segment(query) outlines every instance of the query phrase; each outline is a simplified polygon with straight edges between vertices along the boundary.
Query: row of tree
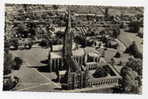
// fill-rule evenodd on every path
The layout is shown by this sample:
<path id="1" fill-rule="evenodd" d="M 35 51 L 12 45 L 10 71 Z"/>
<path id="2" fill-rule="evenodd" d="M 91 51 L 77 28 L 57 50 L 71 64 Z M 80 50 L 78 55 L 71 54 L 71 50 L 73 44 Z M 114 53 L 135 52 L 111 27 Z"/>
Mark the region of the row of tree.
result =
<path id="1" fill-rule="evenodd" d="M 12 54 L 9 53 L 8 49 L 5 49 L 4 54 L 4 73 L 3 86 L 3 90 L 10 90 L 14 88 L 17 84 L 19 82 L 19 78 L 15 75 L 14 75 L 11 73 L 13 69 L 14 70 L 19 70 L 19 69 L 21 66 L 23 62 L 23 60 L 21 58 L 17 57 L 13 58 Z"/>
<path id="2" fill-rule="evenodd" d="M 114 88 L 114 92 L 117 93 L 128 93 L 135 94 L 139 94 L 141 93 L 142 79 L 142 60 L 140 59 L 136 59 L 138 58 L 131 57 L 130 59 L 129 57 L 129 61 L 125 64 L 127 65 L 123 66 L 120 72 L 120 74 L 122 77 L 121 81 L 120 79 L 119 82 L 119 86 L 118 88 Z"/>

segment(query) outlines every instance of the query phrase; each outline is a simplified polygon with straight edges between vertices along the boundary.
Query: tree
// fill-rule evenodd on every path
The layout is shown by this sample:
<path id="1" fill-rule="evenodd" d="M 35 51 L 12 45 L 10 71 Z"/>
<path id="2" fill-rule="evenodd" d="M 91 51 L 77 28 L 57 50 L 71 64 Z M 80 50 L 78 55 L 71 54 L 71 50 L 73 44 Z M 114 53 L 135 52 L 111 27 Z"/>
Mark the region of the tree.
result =
<path id="1" fill-rule="evenodd" d="M 129 29 L 130 27 L 129 31 L 131 32 L 138 33 L 140 28 L 140 23 L 137 21 L 131 21 L 129 25 Z"/>
<path id="2" fill-rule="evenodd" d="M 23 37 L 27 37 L 28 33 L 27 35 L 28 32 L 28 28 L 27 25 L 23 23 L 19 23 L 19 25 L 18 23 L 16 27 L 14 27 L 14 29 L 15 31 L 18 36 Z"/>
<path id="3" fill-rule="evenodd" d="M 130 67 L 125 66 L 125 67 L 122 68 L 120 72 L 121 76 L 122 76 L 122 80 L 118 83 L 120 83 L 120 91 L 121 89 L 123 93 L 139 93 L 139 82 L 136 78 L 138 77 L 137 73 L 130 68 Z"/>
<path id="4" fill-rule="evenodd" d="M 142 76 L 142 68 L 143 70 L 142 65 L 142 60 L 141 59 L 129 58 L 129 60 L 126 65 L 128 67 L 132 68 L 132 70 L 138 73 L 138 75 Z"/>
<path id="5" fill-rule="evenodd" d="M 9 41 L 5 39 L 4 41 L 4 45 L 5 51 L 8 50 L 9 50 L 10 45 Z"/>
<path id="6" fill-rule="evenodd" d="M 116 38 L 120 35 L 120 27 L 118 26 L 114 27 L 113 28 L 113 37 Z"/>
<path id="7" fill-rule="evenodd" d="M 11 54 L 7 51 L 5 51 L 4 54 L 4 75 L 6 75 L 10 73 L 11 73 L 12 67 L 12 66 L 14 63 L 12 58 L 12 54 Z"/>
<path id="8" fill-rule="evenodd" d="M 14 88 L 17 84 L 19 82 L 19 78 L 13 75 L 6 77 L 4 75 L 3 86 L 3 90 L 10 90 Z"/>
<path id="9" fill-rule="evenodd" d="M 109 14 L 109 8 L 105 8 L 105 12 L 104 15 L 105 13 L 105 18 L 107 18 L 108 20 Z"/>
<path id="10" fill-rule="evenodd" d="M 48 40 L 47 39 L 43 39 L 39 44 L 41 47 L 48 47 Z"/>
<path id="11" fill-rule="evenodd" d="M 14 62 L 15 62 L 15 66 L 14 64 L 12 68 L 16 70 L 18 70 L 19 69 L 23 62 L 23 60 L 19 57 L 15 57 Z"/>
<path id="12" fill-rule="evenodd" d="M 140 53 L 136 44 L 134 40 L 131 45 L 125 50 L 125 53 L 129 53 L 135 57 L 135 58 L 139 58 L 142 59 L 142 53 Z"/>
<path id="13" fill-rule="evenodd" d="M 53 5 L 53 7 L 52 5 L 53 9 L 57 10 L 59 7 L 58 5 Z"/>
<path id="14" fill-rule="evenodd" d="M 142 79 L 141 81 L 142 77 L 142 61 L 141 59 L 129 58 L 129 60 L 126 65 L 127 66 L 124 66 L 121 70 L 120 75 L 122 76 L 122 80 L 118 83 L 121 84 L 120 90 L 122 90 L 122 92 L 131 93 L 139 93 L 139 88 L 140 88 L 142 84 Z"/>
<path id="15" fill-rule="evenodd" d="M 64 36 L 64 32 L 60 31 L 58 31 L 55 33 L 57 38 L 63 38 Z"/>

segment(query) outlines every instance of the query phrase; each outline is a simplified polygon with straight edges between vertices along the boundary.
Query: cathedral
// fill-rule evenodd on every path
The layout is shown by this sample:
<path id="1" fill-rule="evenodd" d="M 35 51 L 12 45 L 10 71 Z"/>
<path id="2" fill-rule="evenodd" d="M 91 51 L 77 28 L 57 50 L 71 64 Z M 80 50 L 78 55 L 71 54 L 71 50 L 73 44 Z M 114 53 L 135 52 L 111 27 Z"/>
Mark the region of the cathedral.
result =
<path id="1" fill-rule="evenodd" d="M 94 50 L 89 50 L 86 48 L 75 48 L 73 42 L 73 34 L 71 30 L 71 15 L 69 11 L 67 17 L 67 22 L 65 32 L 63 41 L 62 50 L 50 52 L 49 55 L 50 56 L 48 60 L 49 62 L 50 73 L 51 72 L 56 72 L 57 76 L 57 80 L 60 82 L 63 89 L 71 90 L 72 89 L 83 88 L 95 86 L 102 88 L 102 86 L 106 87 L 107 84 L 108 86 L 107 87 L 111 87 L 119 85 L 118 84 L 118 80 L 121 78 L 119 74 L 109 65 L 108 66 L 113 73 L 114 71 L 114 76 L 112 77 L 105 77 L 97 78 L 93 77 L 92 72 L 94 72 L 98 67 L 100 60 L 101 54 Z"/>

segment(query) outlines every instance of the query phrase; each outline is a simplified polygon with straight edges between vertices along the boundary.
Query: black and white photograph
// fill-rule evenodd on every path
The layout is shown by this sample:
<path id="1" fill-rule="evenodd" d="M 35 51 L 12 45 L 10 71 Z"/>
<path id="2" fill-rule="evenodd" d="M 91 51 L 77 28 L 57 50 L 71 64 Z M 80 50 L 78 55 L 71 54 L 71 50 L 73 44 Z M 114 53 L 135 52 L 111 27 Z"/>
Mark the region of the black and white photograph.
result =
<path id="1" fill-rule="evenodd" d="M 7 3 L 5 6 L 5 17 L 4 40 L 3 86 L 3 91 L 18 92 L 47 92 L 70 93 L 85 93 L 124 94 L 132 94 L 141 95 L 143 92 L 143 44 L 144 30 L 144 6 L 108 6 L 86 5 L 67 5 L 45 4 L 15 4 Z"/>

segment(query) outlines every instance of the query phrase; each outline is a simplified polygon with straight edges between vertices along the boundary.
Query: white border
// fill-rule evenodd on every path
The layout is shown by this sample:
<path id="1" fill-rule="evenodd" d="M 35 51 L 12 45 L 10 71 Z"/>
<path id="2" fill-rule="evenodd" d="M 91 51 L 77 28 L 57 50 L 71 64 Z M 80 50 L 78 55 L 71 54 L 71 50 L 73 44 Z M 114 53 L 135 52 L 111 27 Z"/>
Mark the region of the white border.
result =
<path id="1" fill-rule="evenodd" d="M 111 6 L 144 6 L 144 28 L 144 58 L 143 71 L 144 75 L 143 84 L 143 94 L 141 95 L 134 95 L 116 94 L 88 94 L 66 93 L 59 93 L 41 92 L 4 92 L 0 91 L 0 97 L 2 99 L 10 99 L 8 98 L 15 99 L 53 99 L 58 98 L 69 99 L 84 98 L 88 99 L 95 98 L 106 98 L 110 99 L 119 98 L 125 99 L 123 98 L 135 98 L 133 99 L 142 98 L 146 98 L 148 90 L 147 91 L 148 85 L 147 81 L 148 81 L 147 75 L 148 65 L 147 67 L 148 61 L 147 62 L 148 56 L 148 43 L 147 45 L 148 39 L 147 40 L 148 34 L 147 35 L 148 29 L 148 27 L 147 29 L 148 23 L 148 18 L 146 18 L 148 15 L 148 4 L 147 0 L 2 0 L 0 4 L 1 9 L 0 10 L 0 34 L 1 32 L 0 39 L 0 61 L 0 90 L 2 89 L 2 77 L 3 71 L 2 73 L 3 67 L 3 47 L 4 25 L 4 4 L 7 3 L 15 3 L 20 4 L 24 3 L 28 4 L 32 3 L 33 4 L 56 4 L 69 5 L 67 4 L 74 5 L 92 5 Z"/>

